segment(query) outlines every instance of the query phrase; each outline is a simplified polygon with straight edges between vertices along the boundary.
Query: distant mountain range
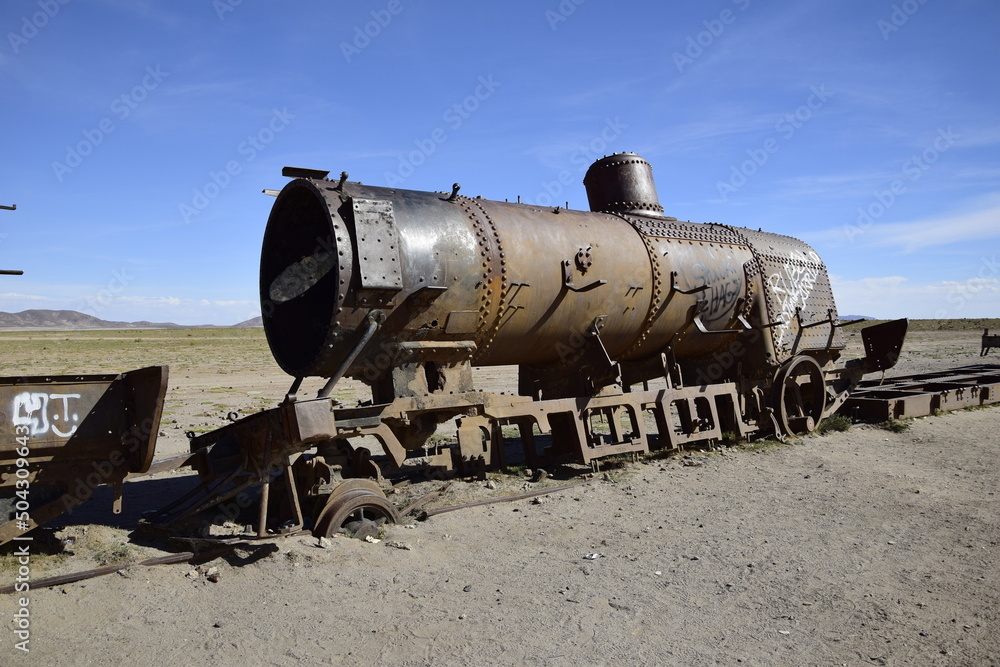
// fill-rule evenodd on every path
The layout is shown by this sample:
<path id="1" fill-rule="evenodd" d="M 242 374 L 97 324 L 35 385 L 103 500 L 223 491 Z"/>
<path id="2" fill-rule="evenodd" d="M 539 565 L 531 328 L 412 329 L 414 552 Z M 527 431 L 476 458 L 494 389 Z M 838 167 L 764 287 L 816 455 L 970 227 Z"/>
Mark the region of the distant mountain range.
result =
<path id="1" fill-rule="evenodd" d="M 15 313 L 0 312 L 0 329 L 157 329 L 202 328 L 216 327 L 221 325 L 179 325 L 174 323 L 141 321 L 136 322 L 108 321 L 78 311 L 34 309 Z M 237 327 L 262 327 L 262 318 L 259 316 L 230 326 Z"/>

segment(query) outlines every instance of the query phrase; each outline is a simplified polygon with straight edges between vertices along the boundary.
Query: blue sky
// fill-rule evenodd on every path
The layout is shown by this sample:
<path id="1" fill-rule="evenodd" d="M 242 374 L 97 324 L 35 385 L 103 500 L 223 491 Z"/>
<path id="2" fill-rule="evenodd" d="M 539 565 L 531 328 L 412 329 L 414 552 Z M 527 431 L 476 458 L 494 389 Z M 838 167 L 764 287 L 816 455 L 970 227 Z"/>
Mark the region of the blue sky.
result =
<path id="1" fill-rule="evenodd" d="M 920 318 L 1000 316 L 1000 126 L 999 5 L 991 0 L 815 1 L 610 2 L 606 0 L 512 0 L 478 3 L 383 0 L 349 3 L 239 1 L 9 0 L 0 9 L 3 158 L 0 162 L 0 204 L 19 206 L 16 212 L 0 211 L 0 268 L 23 268 L 25 276 L 2 278 L 0 310 L 75 309 L 107 319 L 229 324 L 258 315 L 257 282 L 260 242 L 272 201 L 261 189 L 282 187 L 284 164 L 351 173 L 352 180 L 423 190 L 446 190 L 458 180 L 465 194 L 587 207 L 581 179 L 591 160 L 612 152 L 636 151 L 651 161 L 666 214 L 695 221 L 716 221 L 792 235 L 811 243 L 828 265 L 841 314 Z"/>

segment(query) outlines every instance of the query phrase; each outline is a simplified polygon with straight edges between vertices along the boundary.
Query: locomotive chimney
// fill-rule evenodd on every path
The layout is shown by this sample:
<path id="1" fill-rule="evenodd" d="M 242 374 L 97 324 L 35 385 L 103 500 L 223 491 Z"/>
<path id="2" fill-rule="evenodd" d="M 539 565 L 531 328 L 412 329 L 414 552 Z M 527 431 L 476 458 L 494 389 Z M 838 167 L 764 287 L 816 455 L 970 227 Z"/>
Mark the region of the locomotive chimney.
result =
<path id="1" fill-rule="evenodd" d="M 630 213 L 651 216 L 662 216 L 664 209 L 659 203 L 652 175 L 651 165 L 639 155 L 630 152 L 615 154 L 601 158 L 591 165 L 583 180 L 587 193 L 591 212 Z"/>

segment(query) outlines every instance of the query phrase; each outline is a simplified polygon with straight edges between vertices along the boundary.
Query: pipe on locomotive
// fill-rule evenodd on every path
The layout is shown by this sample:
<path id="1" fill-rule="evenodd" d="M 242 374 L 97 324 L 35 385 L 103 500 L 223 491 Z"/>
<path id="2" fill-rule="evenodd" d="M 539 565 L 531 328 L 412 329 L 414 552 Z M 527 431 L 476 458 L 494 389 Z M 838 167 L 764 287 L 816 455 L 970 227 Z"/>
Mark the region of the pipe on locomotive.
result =
<path id="1" fill-rule="evenodd" d="M 620 153 L 595 161 L 584 178 L 591 212 L 487 200 L 459 195 L 370 186 L 345 180 L 329 181 L 325 172 L 286 170 L 296 177 L 278 193 L 266 227 L 261 256 L 260 293 L 264 329 L 275 360 L 289 375 L 330 377 L 342 372 L 373 385 L 396 364 L 403 349 L 415 345 L 468 350 L 473 365 L 551 366 L 571 362 L 580 340 L 596 334 L 611 361 L 638 364 L 669 350 L 678 363 L 704 365 L 738 347 L 741 361 L 712 379 L 765 376 L 793 356 L 807 351 L 824 363 L 835 361 L 844 345 L 825 266 L 811 247 L 794 238 L 718 224 L 684 222 L 663 215 L 648 162 L 634 153 Z M 369 313 L 381 312 L 379 330 L 371 335 Z"/>

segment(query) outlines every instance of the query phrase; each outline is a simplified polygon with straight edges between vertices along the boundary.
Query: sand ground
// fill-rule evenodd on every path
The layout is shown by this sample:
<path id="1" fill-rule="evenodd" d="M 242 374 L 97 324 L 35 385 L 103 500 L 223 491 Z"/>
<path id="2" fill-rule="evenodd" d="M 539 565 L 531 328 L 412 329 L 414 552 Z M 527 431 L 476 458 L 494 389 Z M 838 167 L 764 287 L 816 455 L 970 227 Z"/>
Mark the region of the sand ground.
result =
<path id="1" fill-rule="evenodd" d="M 538 499 L 463 510 L 392 528 L 377 545 L 339 536 L 324 549 L 311 537 L 292 537 L 234 552 L 196 569 L 190 565 L 130 566 L 103 578 L 30 592 L 31 629 L 30 654 L 14 649 L 15 596 L 0 596 L 2 664 L 317 664 L 428 665 L 432 664 L 867 665 L 991 665 L 1000 663 L 998 566 L 1000 562 L 1000 472 L 996 464 L 1000 407 L 915 419 L 900 433 L 868 425 L 758 450 L 733 448 L 617 466 L 587 485 Z M 259 341 L 238 340 L 246 349 L 244 367 L 198 356 L 174 361 L 157 458 L 187 451 L 185 431 L 217 428 L 231 409 L 244 413 L 276 404 L 289 384 L 278 368 L 260 363 Z M 63 517 L 47 532 L 73 542 L 62 555 L 34 554 L 34 576 L 77 571 L 116 559 L 129 564 L 165 551 L 132 530 L 141 511 L 161 506 L 192 480 L 181 470 L 126 484 L 124 514 L 111 515 L 106 490 L 76 513 Z M 977 331 L 932 331 L 911 333 L 897 375 L 998 360 L 980 358 Z M 527 482 L 523 474 L 496 475 L 492 491 L 481 482 L 459 482 L 438 504 L 445 505 L 474 496 L 522 492 Z M 507 368 L 483 372 L 482 383 L 501 388 L 515 377 Z M 401 490 L 398 501 L 441 482 Z M 350 385 L 341 390 L 346 401 L 361 391 Z M 218 569 L 215 583 L 205 576 L 210 566 Z M 14 579 L 8 562 L 0 578 Z"/>

